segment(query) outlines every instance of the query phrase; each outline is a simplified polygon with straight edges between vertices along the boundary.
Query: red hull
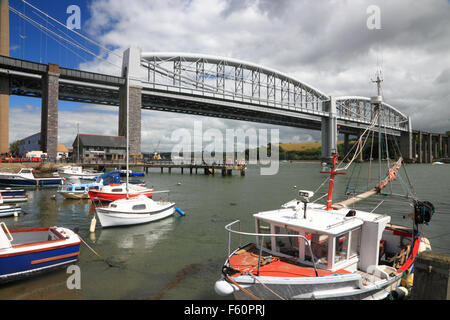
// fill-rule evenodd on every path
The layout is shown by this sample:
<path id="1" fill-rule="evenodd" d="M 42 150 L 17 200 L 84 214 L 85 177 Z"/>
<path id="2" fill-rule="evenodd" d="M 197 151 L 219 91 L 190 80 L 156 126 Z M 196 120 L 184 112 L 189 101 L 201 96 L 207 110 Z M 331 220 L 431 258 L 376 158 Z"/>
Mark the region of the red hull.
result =
<path id="1" fill-rule="evenodd" d="M 126 198 L 127 194 L 125 193 L 108 193 L 97 190 L 92 190 L 88 192 L 89 196 L 89 198 L 93 201 L 113 201 Z M 135 197 L 140 195 L 144 195 L 148 197 L 152 197 L 153 192 L 153 188 L 148 191 L 136 193 L 130 193 L 129 192 L 128 197 Z"/>

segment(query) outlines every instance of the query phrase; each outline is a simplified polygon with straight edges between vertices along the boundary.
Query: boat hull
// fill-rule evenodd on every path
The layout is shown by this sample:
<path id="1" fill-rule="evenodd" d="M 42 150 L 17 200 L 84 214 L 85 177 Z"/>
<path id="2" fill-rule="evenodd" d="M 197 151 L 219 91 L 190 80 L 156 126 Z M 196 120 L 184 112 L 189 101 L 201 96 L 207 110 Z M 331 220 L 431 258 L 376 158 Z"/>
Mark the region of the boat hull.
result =
<path id="1" fill-rule="evenodd" d="M 347 275 L 336 275 L 302 278 L 288 277 L 282 278 L 256 277 L 257 281 L 252 277 L 248 276 L 240 276 L 233 280 L 244 290 L 229 282 L 220 283 L 226 279 L 219 280 L 216 284 L 215 289 L 218 294 L 222 288 L 222 295 L 225 293 L 223 289 L 228 283 L 236 300 L 248 300 L 253 299 L 252 295 L 264 300 L 282 299 L 293 300 L 381 300 L 387 297 L 400 283 L 401 279 L 401 275 L 377 283 L 372 285 L 362 285 L 361 278 L 358 274 L 349 274 Z"/>
<path id="2" fill-rule="evenodd" d="M 96 211 L 102 227 L 110 227 L 141 224 L 160 220 L 170 216 L 174 214 L 175 210 L 175 204 L 171 204 L 166 207 L 158 211 L 154 211 L 149 213 L 131 213 L 116 211 L 112 211 L 105 208 L 97 208 Z"/>
<path id="3" fill-rule="evenodd" d="M 35 275 L 40 273 L 52 271 L 73 263 L 77 262 L 80 248 L 80 239 L 71 231 L 60 227 L 58 230 L 66 233 L 61 239 L 18 245 L 11 248 L 0 250 L 0 283 L 10 282 Z M 26 230 L 10 230 L 14 237 L 15 232 L 31 232 L 39 228 Z M 49 229 L 47 228 L 40 228 L 41 229 Z"/>
<path id="4" fill-rule="evenodd" d="M 65 192 L 61 192 L 60 190 L 59 194 L 60 194 L 66 199 L 89 199 L 89 197 L 88 193 L 83 193 Z"/>
<path id="5" fill-rule="evenodd" d="M 8 217 L 12 216 L 16 213 L 19 214 L 22 212 L 20 207 L 8 206 L 9 205 L 5 206 L 0 205 L 0 217 Z"/>
<path id="6" fill-rule="evenodd" d="M 91 191 L 89 191 L 89 198 L 94 201 L 103 201 L 110 202 L 122 199 L 124 199 L 127 197 L 127 193 L 115 193 L 103 192 L 95 190 Z M 143 195 L 148 197 L 152 197 L 153 193 L 153 189 L 148 191 L 137 193 L 129 193 L 128 196 L 129 198 L 136 197 L 140 195 Z"/>
<path id="7" fill-rule="evenodd" d="M 0 178 L 0 185 L 13 186 L 30 187 L 41 186 L 57 186 L 61 184 L 63 179 L 59 178 L 44 178 L 32 179 L 10 178 Z"/>
<path id="8" fill-rule="evenodd" d="M 23 189 L 19 190 L 7 189 L 2 189 L 4 190 L 0 190 L 0 193 L 4 203 L 13 202 L 26 202 L 28 199 L 28 197 L 25 190 Z"/>

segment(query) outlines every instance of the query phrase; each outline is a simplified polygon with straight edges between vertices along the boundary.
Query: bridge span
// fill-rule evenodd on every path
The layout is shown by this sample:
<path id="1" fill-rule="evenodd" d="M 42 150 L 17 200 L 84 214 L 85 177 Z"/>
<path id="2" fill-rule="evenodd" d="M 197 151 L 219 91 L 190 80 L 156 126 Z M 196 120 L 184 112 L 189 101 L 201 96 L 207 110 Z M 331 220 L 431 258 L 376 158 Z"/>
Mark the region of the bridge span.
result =
<path id="1" fill-rule="evenodd" d="M 338 132 L 347 135 L 357 135 L 371 124 L 379 109 L 386 128 L 383 133 L 398 137 L 404 158 L 424 162 L 441 157 L 448 157 L 448 136 L 440 134 L 420 133 L 412 130 L 411 119 L 391 105 L 366 97 L 350 96 L 332 97 L 309 85 L 278 71 L 255 64 L 230 58 L 196 54 L 161 52 L 141 52 L 136 48 L 129 48 L 123 55 L 122 76 L 115 76 L 66 68 L 51 63 L 47 65 L 0 55 L 0 93 L 42 98 L 41 133 L 42 148 L 51 156 L 56 156 L 59 100 L 115 106 L 119 107 L 118 135 L 126 135 L 126 82 L 129 78 L 129 94 L 130 152 L 138 155 L 141 151 L 141 113 L 143 109 L 207 116 L 318 130 L 322 131 L 322 159 L 330 159 L 332 149 L 336 149 Z"/>

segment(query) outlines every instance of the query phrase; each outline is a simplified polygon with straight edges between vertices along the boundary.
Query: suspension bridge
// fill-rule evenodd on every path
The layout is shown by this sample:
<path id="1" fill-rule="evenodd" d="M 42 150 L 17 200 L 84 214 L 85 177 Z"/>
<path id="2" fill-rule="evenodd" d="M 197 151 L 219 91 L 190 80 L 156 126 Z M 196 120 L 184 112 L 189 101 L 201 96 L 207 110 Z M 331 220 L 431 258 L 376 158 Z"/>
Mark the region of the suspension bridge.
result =
<path id="1" fill-rule="evenodd" d="M 153 110 L 255 122 L 307 129 L 320 130 L 322 139 L 322 158 L 327 161 L 337 149 L 337 135 L 343 133 L 347 142 L 350 135 L 358 135 L 370 126 L 378 114 L 383 124 L 383 134 L 398 139 L 402 155 L 407 161 L 430 162 L 437 158 L 448 157 L 449 139 L 447 135 L 413 130 L 411 118 L 393 106 L 383 101 L 381 97 L 344 96 L 334 97 L 312 86 L 279 71 L 253 63 L 232 58 L 180 52 L 144 52 L 132 46 L 122 54 L 121 76 L 116 76 L 62 67 L 53 63 L 45 64 L 9 57 L 8 26 L 5 22 L 8 16 L 8 9 L 30 22 L 37 22 L 8 6 L 8 0 L 1 0 L 1 10 L 2 24 L 0 36 L 2 45 L 0 53 L 0 121 L 2 129 L 0 140 L 0 154 L 8 151 L 8 111 L 9 107 L 8 96 L 13 95 L 41 98 L 42 103 L 41 120 L 41 148 L 52 158 L 56 158 L 58 138 L 58 100 L 114 106 L 119 107 L 118 135 L 126 136 L 127 99 L 129 103 L 129 133 L 131 154 L 141 154 L 141 110 Z M 45 32 L 46 26 L 38 25 Z"/>

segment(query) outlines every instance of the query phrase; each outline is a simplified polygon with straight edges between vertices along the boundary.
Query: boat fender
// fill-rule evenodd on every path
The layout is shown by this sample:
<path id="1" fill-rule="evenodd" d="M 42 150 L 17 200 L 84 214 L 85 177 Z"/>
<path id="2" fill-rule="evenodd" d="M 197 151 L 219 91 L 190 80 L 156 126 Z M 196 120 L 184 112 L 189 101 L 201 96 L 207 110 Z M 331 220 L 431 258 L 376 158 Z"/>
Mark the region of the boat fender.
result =
<path id="1" fill-rule="evenodd" d="M 180 208 L 176 208 L 176 210 L 181 216 L 185 216 L 185 215 L 181 209 Z"/>
<path id="2" fill-rule="evenodd" d="M 400 286 L 391 292 L 391 299 L 394 300 L 402 300 L 406 298 L 409 294 L 409 290 L 404 287 Z"/>
<path id="3" fill-rule="evenodd" d="M 215 282 L 214 289 L 217 294 L 221 296 L 224 296 L 232 294 L 235 291 L 233 286 L 225 280 L 223 279 L 222 279 Z"/>

